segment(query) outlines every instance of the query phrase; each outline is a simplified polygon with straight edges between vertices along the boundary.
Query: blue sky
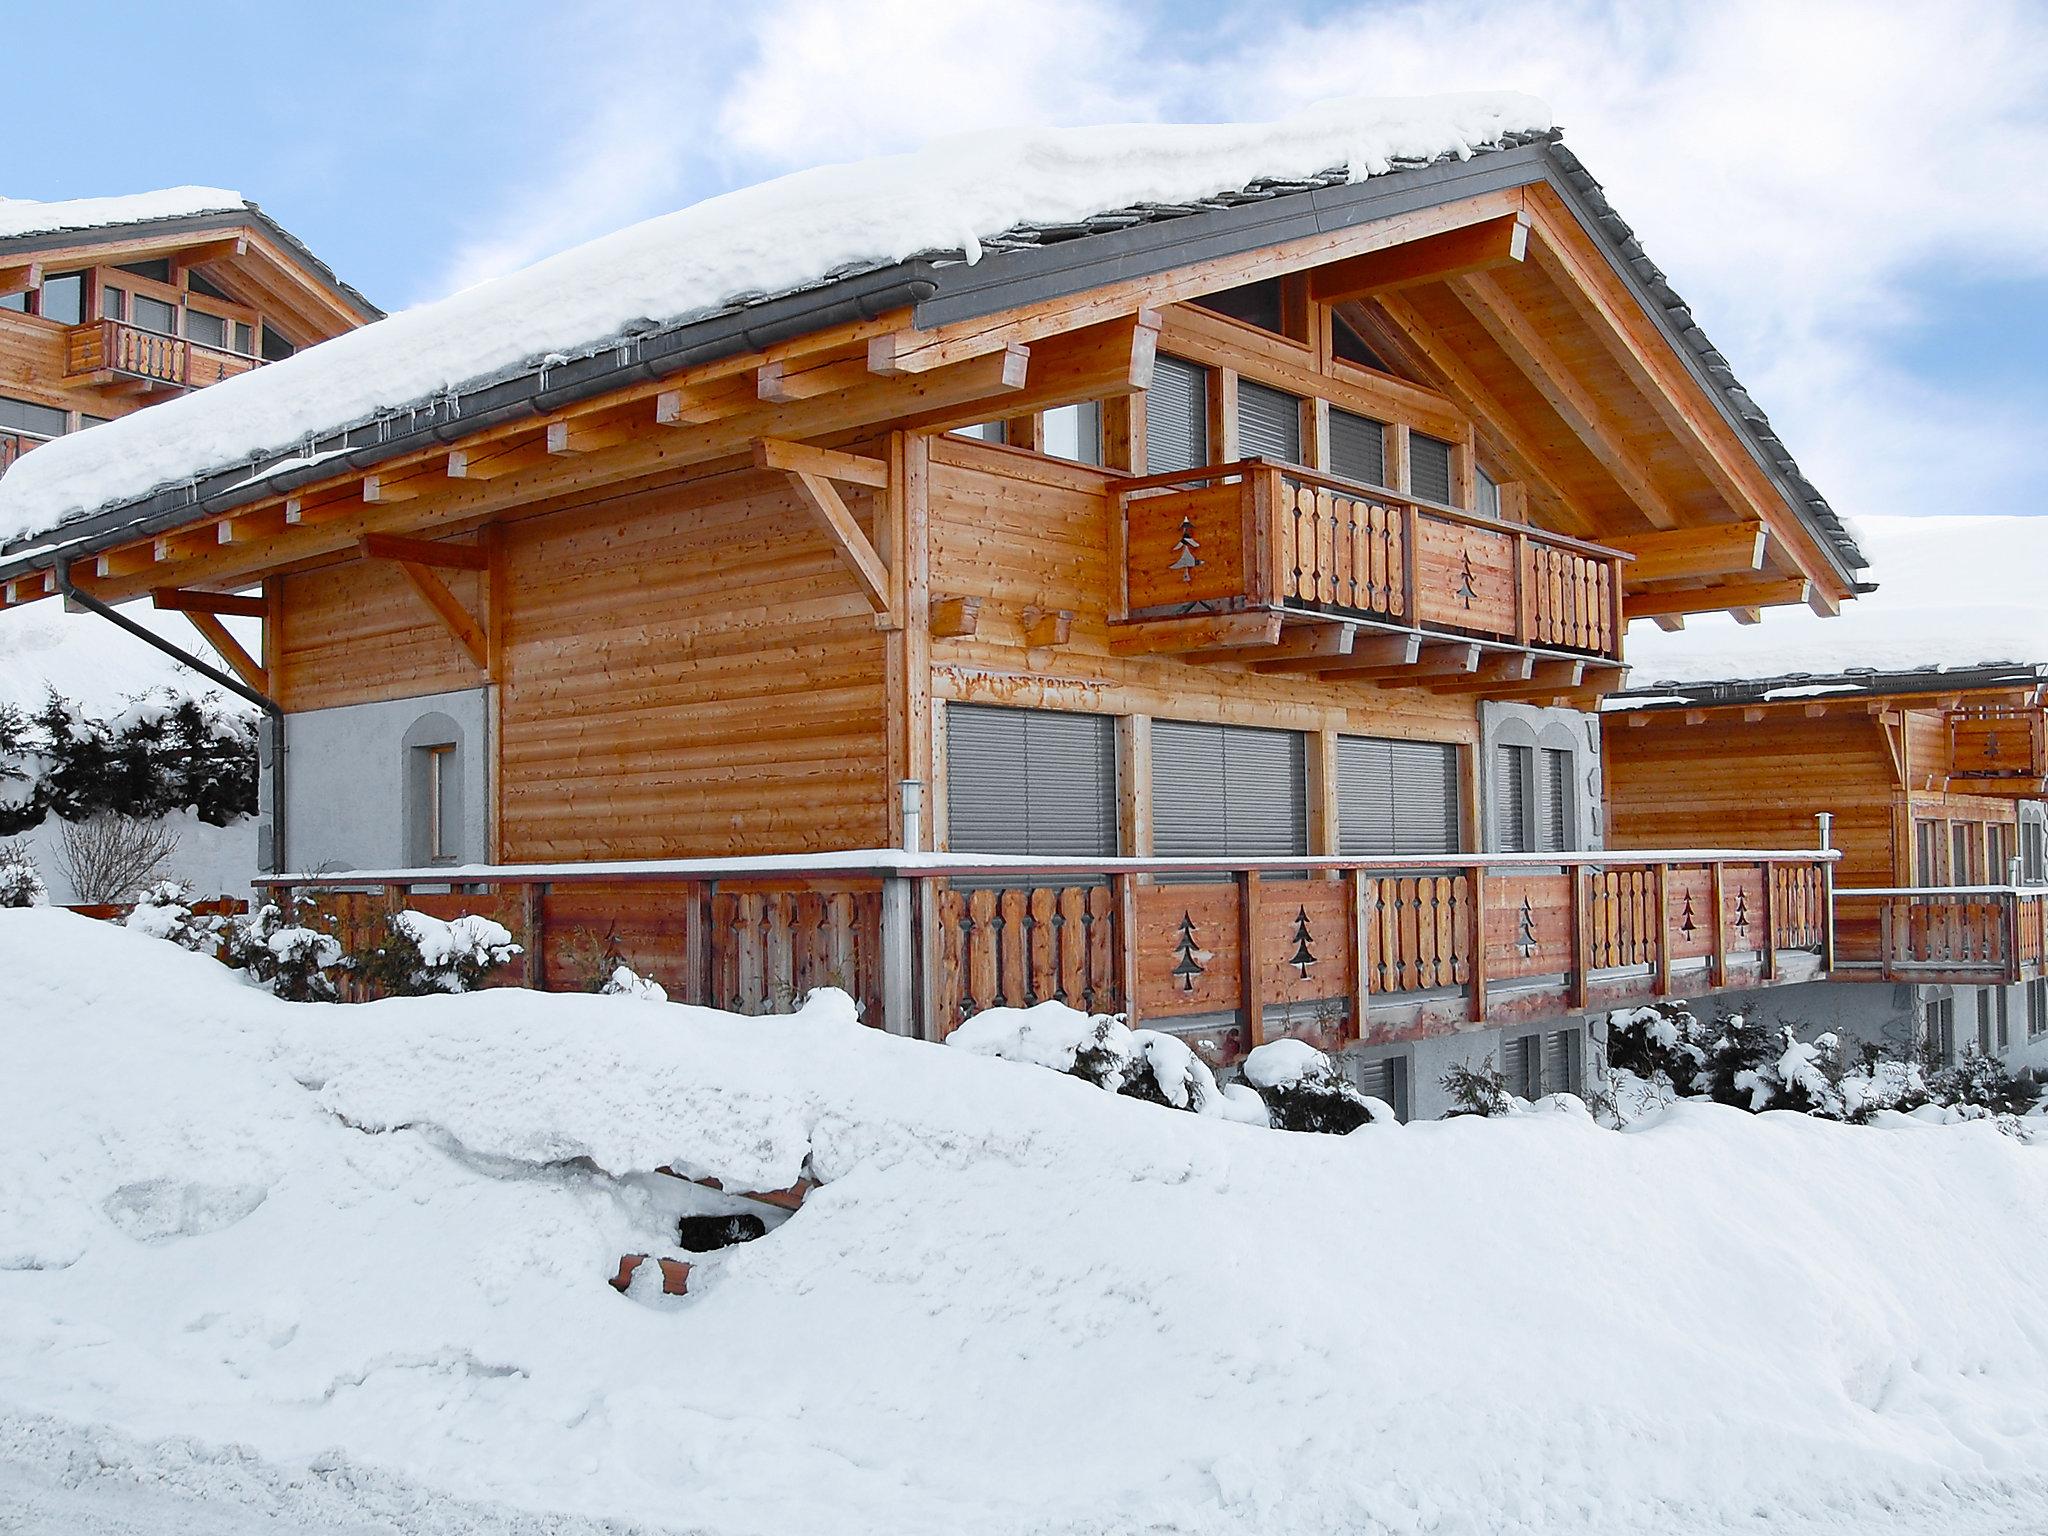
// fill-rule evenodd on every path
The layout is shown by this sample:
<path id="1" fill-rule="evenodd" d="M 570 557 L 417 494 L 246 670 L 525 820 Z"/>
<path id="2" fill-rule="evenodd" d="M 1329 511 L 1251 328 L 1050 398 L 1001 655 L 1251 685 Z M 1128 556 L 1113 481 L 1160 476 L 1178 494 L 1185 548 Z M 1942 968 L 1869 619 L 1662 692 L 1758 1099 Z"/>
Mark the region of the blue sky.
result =
<path id="1" fill-rule="evenodd" d="M 341 8 L 189 1 L 183 5 L 74 5 L 64 23 L 102 69 L 9 67 L 0 136 L 18 149 L 0 175 L 0 194 L 49 199 L 198 181 L 243 190 L 387 308 L 420 302 L 620 225 L 790 168 L 908 147 L 937 132 L 1024 122 L 1268 117 L 1325 96 L 1512 87 L 1541 95 L 1823 490 L 1845 512 L 2034 511 L 2040 422 L 2048 417 L 2048 205 L 2035 180 L 2048 155 L 2048 8 L 2028 0 L 1955 0 L 1951 5 L 1762 0 L 1668 7 L 1583 0 L 1414 0 L 1398 4 L 1172 5 L 1160 0 L 761 0 L 754 4 L 356 2 Z M 19 44 L 30 8 L 0 0 L 0 20 Z M 166 111 L 171 100 L 213 102 L 214 111 Z M 81 111 L 81 82 L 100 83 Z"/>

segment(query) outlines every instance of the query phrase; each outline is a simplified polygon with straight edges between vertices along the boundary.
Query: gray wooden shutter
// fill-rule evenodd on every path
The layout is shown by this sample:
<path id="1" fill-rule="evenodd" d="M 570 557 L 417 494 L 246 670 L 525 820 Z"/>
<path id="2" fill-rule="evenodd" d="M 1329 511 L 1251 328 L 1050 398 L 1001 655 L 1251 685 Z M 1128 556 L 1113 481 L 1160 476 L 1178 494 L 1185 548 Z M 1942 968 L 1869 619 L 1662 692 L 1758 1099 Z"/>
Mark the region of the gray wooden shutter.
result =
<path id="1" fill-rule="evenodd" d="M 1385 453 L 1385 424 L 1376 420 L 1333 408 L 1329 414 L 1329 471 L 1332 475 L 1374 486 L 1384 486 L 1386 482 Z"/>
<path id="2" fill-rule="evenodd" d="M 1502 1048 L 1501 1074 L 1509 1093 L 1525 1099 L 1541 1097 L 1541 1035 L 1526 1035 L 1505 1039 Z"/>
<path id="3" fill-rule="evenodd" d="M 1343 736 L 1338 743 L 1339 809 L 1338 851 L 1342 856 L 1354 858 L 1390 856 L 1398 851 L 1394 811 L 1394 774 L 1391 742 L 1378 739 Z"/>
<path id="4" fill-rule="evenodd" d="M 1577 1030 L 1567 1029 L 1552 1032 L 1545 1041 L 1542 1084 L 1543 1093 L 1579 1092 L 1579 1035 Z"/>
<path id="5" fill-rule="evenodd" d="M 1546 748 L 1541 750 L 1537 789 L 1537 802 L 1539 851 L 1560 851 L 1570 847 L 1570 794 L 1572 770 L 1572 753 L 1568 750 Z"/>
<path id="6" fill-rule="evenodd" d="M 1156 359 L 1151 383 L 1145 394 L 1146 454 L 1148 472 L 1157 473 L 1199 467 L 1208 463 L 1207 418 L 1208 369 L 1177 358 L 1161 356 Z"/>
<path id="7" fill-rule="evenodd" d="M 1528 821 L 1528 786 L 1531 750 L 1525 746 L 1503 744 L 1496 747 L 1496 765 L 1494 788 L 1494 814 L 1498 847 L 1501 852 L 1531 852 Z"/>
<path id="8" fill-rule="evenodd" d="M 1154 722 L 1152 738 L 1154 852 L 1161 857 L 1255 858 L 1301 854 L 1306 852 L 1306 790 L 1304 742 L 1298 733 L 1163 720 Z"/>
<path id="9" fill-rule="evenodd" d="M 1408 1099 L 1408 1062 L 1404 1056 L 1390 1056 L 1361 1064 L 1357 1069 L 1356 1085 L 1367 1096 L 1380 1099 L 1392 1107 L 1400 1121 L 1406 1122 L 1411 1114 Z"/>
<path id="10" fill-rule="evenodd" d="M 1410 433 L 1410 492 L 1417 498 L 1449 505 L 1451 498 L 1451 444 L 1420 433 Z"/>
<path id="11" fill-rule="evenodd" d="M 1050 857 L 1111 857 L 1118 851 L 1113 719 L 1105 716 L 956 704 L 947 706 L 948 840 L 953 851 Z"/>
<path id="12" fill-rule="evenodd" d="M 1291 464 L 1301 463 L 1301 400 L 1297 396 L 1241 379 L 1237 390 L 1238 452 L 1245 457 L 1258 457 Z"/>

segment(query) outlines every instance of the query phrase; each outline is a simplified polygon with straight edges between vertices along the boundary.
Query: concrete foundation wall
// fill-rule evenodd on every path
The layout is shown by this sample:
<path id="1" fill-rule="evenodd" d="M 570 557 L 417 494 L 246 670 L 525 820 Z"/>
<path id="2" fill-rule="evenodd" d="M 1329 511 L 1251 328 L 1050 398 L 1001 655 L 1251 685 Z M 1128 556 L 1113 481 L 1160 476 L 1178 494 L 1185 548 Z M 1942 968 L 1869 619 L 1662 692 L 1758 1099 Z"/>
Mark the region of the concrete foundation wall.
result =
<path id="1" fill-rule="evenodd" d="M 298 713 L 287 717 L 285 857 L 292 871 L 309 873 L 408 866 L 420 859 L 424 808 L 420 802 L 419 756 L 427 746 L 452 743 L 457 751 L 448 820 L 455 833 L 454 862 L 484 862 L 489 854 L 488 708 L 486 690 L 476 689 Z"/>
<path id="2" fill-rule="evenodd" d="M 1504 1067 L 1504 1038 L 1529 1034 L 1552 1035 L 1560 1031 L 1575 1031 L 1580 1036 L 1576 1056 L 1580 1068 L 1572 1091 L 1582 1091 L 1586 1083 L 1599 1081 L 1605 1070 L 1604 1045 L 1588 1019 L 1561 1019 L 1517 1028 L 1468 1030 L 1388 1046 L 1354 1045 L 1337 1054 L 1338 1063 L 1356 1083 L 1362 1078 L 1361 1067 L 1393 1057 L 1406 1061 L 1409 1121 L 1440 1119 L 1452 1106 L 1451 1096 L 1441 1087 L 1440 1077 L 1456 1064 L 1477 1068 L 1489 1061 L 1496 1071 Z"/>

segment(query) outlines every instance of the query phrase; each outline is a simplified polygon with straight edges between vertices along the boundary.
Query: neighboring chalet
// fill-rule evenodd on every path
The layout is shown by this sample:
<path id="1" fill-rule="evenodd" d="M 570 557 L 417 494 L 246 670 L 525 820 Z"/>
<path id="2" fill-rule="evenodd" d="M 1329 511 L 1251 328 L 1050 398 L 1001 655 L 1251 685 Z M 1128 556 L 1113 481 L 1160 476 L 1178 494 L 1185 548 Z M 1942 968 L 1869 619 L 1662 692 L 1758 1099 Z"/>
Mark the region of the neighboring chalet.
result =
<path id="1" fill-rule="evenodd" d="M 2048 563 L 2048 523 L 2021 517 L 1870 519 L 1873 552 L 1890 579 L 1852 614 L 1829 626 L 1789 626 L 1752 640 L 1692 632 L 1693 645 L 1658 643 L 1640 674 L 1681 676 L 1611 696 L 1603 721 L 1612 846 L 1652 848 L 1709 837 L 1787 846 L 1812 836 L 1823 813 L 1842 856 L 1836 868 L 1836 959 L 1830 982 L 1778 992 L 1767 1006 L 1785 1019 L 1827 1026 L 1901 1050 L 1922 1041 L 1943 1062 L 1975 1048 L 2016 1068 L 2048 1068 L 2048 972 L 2043 969 L 2048 875 L 2048 628 L 2040 622 L 2038 574 Z"/>
<path id="2" fill-rule="evenodd" d="M 1809 979 L 1826 967 L 1827 862 L 1802 835 L 1783 853 L 1731 844 L 1732 828 L 1618 861 L 1606 856 L 1598 703 L 1623 682 L 1628 619 L 1793 605 L 1829 613 L 1858 590 L 1859 551 L 1539 109 L 1450 98 L 1313 126 L 1077 131 L 804 174 L 643 225 L 128 423 L 0 489 L 0 595 L 96 608 L 141 598 L 264 617 L 263 655 L 228 658 L 277 718 L 267 798 L 273 864 L 359 919 L 387 900 L 493 911 L 530 939 L 530 982 L 581 988 L 614 952 L 688 999 L 761 1009 L 826 980 L 849 986 L 886 1028 L 938 1038 L 972 1009 L 1057 998 L 1188 1035 L 1219 1062 L 1288 1031 L 1338 1046 L 1372 1092 L 1431 1113 L 1445 1062 L 1492 1055 L 1525 1093 L 1579 1085 L 1598 1009 L 1713 981 L 1738 988 Z"/>
<path id="3" fill-rule="evenodd" d="M 24 453 L 46 442 L 239 374 L 380 317 L 380 312 L 256 206 L 232 191 L 187 187 L 130 196 L 43 202 L 0 198 L 0 474 Z"/>

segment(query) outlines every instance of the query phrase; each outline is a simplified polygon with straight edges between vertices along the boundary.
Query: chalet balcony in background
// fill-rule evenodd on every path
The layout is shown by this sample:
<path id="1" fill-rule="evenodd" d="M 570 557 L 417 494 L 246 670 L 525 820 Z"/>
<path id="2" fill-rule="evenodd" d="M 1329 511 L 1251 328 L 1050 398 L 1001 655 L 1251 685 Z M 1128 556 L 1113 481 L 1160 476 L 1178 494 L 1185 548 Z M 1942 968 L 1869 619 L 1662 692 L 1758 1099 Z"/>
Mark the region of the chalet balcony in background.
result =
<path id="1" fill-rule="evenodd" d="M 129 381 L 140 387 L 159 385 L 180 388 L 201 388 L 260 366 L 259 359 L 147 330 L 126 322 L 104 319 L 68 328 L 64 382 L 68 385 L 107 384 Z"/>
<path id="2" fill-rule="evenodd" d="M 2048 712 L 2035 705 L 1982 705 L 1962 705 L 1947 712 L 1950 743 L 1949 777 L 1967 781 L 1961 788 L 1968 793 L 2036 797 L 2048 790 Z"/>
<path id="3" fill-rule="evenodd" d="M 9 467 L 26 452 L 53 439 L 46 435 L 17 429 L 0 429 L 0 474 L 4 474 Z"/>
<path id="4" fill-rule="evenodd" d="M 1622 630 L 1622 552 L 1535 528 L 1397 495 L 1306 469 L 1254 460 L 1123 480 L 1115 487 L 1121 512 L 1124 610 L 1116 620 L 1169 638 L 1177 625 L 1186 632 L 1185 651 L 1220 654 L 1219 636 L 1254 660 L 1258 631 L 1231 638 L 1226 615 L 1278 615 L 1290 628 L 1320 618 L 1355 622 L 1362 631 L 1415 634 L 1437 650 L 1468 642 L 1510 685 L 1531 679 L 1529 664 L 1503 665 L 1501 652 L 1527 652 L 1579 664 L 1572 685 L 1588 670 L 1618 683 Z M 1465 668 L 1425 669 L 1452 678 Z"/>
<path id="5" fill-rule="evenodd" d="M 1401 859 L 1024 861 L 866 850 L 799 860 L 726 859 L 335 874 L 263 881 L 274 893 L 298 888 L 337 919 L 349 948 L 381 935 L 386 914 L 406 905 L 443 917 L 479 912 L 505 924 L 526 948 L 525 970 L 506 979 L 536 987 L 589 991 L 607 954 L 658 980 L 675 1000 L 755 1013 L 783 1010 L 814 986 L 839 985 L 858 999 L 870 1024 L 938 1040 L 979 1010 L 1052 1000 L 1186 1035 L 1220 1066 L 1269 1038 L 1296 1034 L 1326 1045 L 1393 1042 L 1465 1028 L 1576 1016 L 1651 999 L 1812 980 L 1828 969 L 1831 852 L 1727 852 L 1454 856 L 1426 867 Z"/>
<path id="6" fill-rule="evenodd" d="M 2043 976 L 2044 949 L 2048 949 L 2048 887 L 1980 886 L 1970 887 L 1840 889 L 1836 892 L 1837 956 L 1834 980 L 1943 985 L 2011 985 Z"/>

